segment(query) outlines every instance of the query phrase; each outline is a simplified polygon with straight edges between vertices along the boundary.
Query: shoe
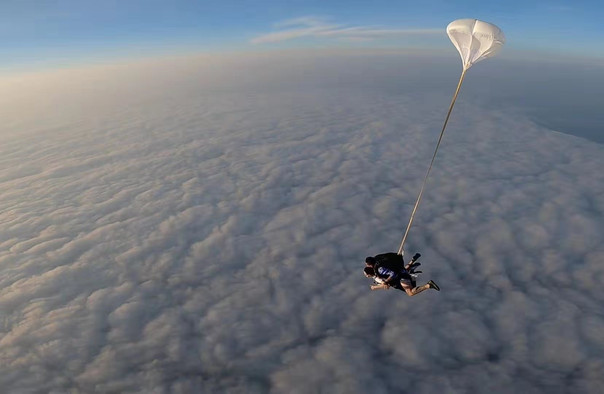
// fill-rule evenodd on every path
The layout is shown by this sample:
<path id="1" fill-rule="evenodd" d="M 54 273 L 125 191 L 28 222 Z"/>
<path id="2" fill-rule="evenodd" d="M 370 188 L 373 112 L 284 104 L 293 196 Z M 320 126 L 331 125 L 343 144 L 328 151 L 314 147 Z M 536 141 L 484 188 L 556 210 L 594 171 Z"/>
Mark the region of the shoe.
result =
<path id="1" fill-rule="evenodd" d="M 440 287 L 432 280 L 431 279 L 428 283 L 429 287 L 438 291 L 440 291 Z"/>
<path id="2" fill-rule="evenodd" d="M 415 273 L 417 272 L 416 270 L 418 266 L 419 268 L 420 263 L 414 263 L 409 266 L 407 270 L 410 273 Z"/>
<path id="3" fill-rule="evenodd" d="M 411 262 L 415 262 L 417 260 L 421 257 L 421 254 L 419 253 L 417 253 L 412 257 Z"/>

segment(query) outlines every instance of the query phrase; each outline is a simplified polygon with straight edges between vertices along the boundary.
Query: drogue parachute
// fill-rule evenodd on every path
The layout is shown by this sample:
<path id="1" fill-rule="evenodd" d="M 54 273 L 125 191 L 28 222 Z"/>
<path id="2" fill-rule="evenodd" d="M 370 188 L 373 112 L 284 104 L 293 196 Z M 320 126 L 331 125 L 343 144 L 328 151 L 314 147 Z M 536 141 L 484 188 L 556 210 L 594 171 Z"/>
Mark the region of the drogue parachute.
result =
<path id="1" fill-rule="evenodd" d="M 460 19 L 452 22 L 447 26 L 446 32 L 449 37 L 461 56 L 463 69 L 455 92 L 453 97 L 430 164 L 426 174 L 402 240 L 398 252 L 399 256 L 403 254 L 404 246 L 425 188 L 427 180 L 431 170 L 444 134 L 449 118 L 458 95 L 466 73 L 471 66 L 482 60 L 496 55 L 501 49 L 505 41 L 505 37 L 502 31 L 495 25 L 475 19 Z"/>
<path id="2" fill-rule="evenodd" d="M 450 39 L 460 54 L 464 70 L 468 69 L 474 64 L 482 60 L 496 55 L 501 49 L 505 41 L 505 37 L 502 31 L 498 27 L 493 24 L 474 19 L 460 19 L 452 22 L 448 25 L 446 30 Z"/>

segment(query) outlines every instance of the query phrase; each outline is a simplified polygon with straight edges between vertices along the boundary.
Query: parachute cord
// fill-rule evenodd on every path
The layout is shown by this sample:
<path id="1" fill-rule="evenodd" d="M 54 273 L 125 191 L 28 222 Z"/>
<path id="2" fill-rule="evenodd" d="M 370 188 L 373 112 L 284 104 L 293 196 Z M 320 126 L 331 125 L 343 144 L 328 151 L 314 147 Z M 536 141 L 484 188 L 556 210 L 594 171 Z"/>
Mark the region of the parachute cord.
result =
<path id="1" fill-rule="evenodd" d="M 425 176 L 418 196 L 414 207 L 408 224 L 398 251 L 398 255 L 402 255 L 404 247 L 405 242 L 412 224 L 415 214 L 421 200 L 427 180 L 431 170 L 440 145 L 451 113 L 459 92 L 467 70 L 468 69 L 464 67 L 461 75 L 454 95 L 451 102 L 446 118 L 437 143 L 433 156 L 428 169 Z"/>

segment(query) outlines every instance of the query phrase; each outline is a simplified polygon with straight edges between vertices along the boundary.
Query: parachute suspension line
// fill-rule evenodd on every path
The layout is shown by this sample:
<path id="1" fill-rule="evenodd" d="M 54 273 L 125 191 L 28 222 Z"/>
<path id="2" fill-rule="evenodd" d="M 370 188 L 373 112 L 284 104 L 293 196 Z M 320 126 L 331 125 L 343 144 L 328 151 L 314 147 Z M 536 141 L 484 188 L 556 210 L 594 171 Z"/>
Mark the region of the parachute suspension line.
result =
<path id="1" fill-rule="evenodd" d="M 455 92 L 453 97 L 442 129 L 430 164 L 425 176 L 419 193 L 408 224 L 401 242 L 398 252 L 399 255 L 402 255 L 404 249 L 404 245 L 410 229 L 414 219 L 415 214 L 421 200 L 427 181 L 429 175 L 436 157 L 442 139 L 451 113 L 459 92 L 466 73 L 469 67 L 468 68 L 464 67 L 461 75 Z"/>

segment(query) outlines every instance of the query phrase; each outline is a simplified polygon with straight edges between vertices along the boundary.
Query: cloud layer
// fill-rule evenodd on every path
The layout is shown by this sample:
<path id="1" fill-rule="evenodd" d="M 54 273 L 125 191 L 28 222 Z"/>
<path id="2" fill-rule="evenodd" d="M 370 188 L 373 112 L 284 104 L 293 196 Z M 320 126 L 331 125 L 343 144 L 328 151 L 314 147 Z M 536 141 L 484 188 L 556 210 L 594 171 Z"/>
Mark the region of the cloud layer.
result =
<path id="1" fill-rule="evenodd" d="M 306 37 L 317 38 L 334 38 L 342 40 L 361 42 L 396 36 L 421 35 L 432 35 L 443 34 L 442 29 L 402 29 L 382 28 L 370 26 L 348 26 L 330 23 L 321 18 L 311 17 L 302 17 L 282 22 L 276 25 L 277 31 L 266 33 L 252 39 L 250 43 L 257 44 L 261 44 L 278 42 Z"/>
<path id="2" fill-rule="evenodd" d="M 457 104 L 407 246 L 408 252 L 422 251 L 424 280 L 435 279 L 443 290 L 409 298 L 393 291 L 371 292 L 360 270 L 365 256 L 396 249 L 427 165 L 456 79 L 433 88 L 420 82 L 448 78 L 449 74 L 430 75 L 435 59 L 408 63 L 409 70 L 400 73 L 400 57 L 334 57 L 306 60 L 315 65 L 311 72 L 299 58 L 189 61 L 62 73 L 3 83 L 16 97 L 4 107 L 1 150 L 0 247 L 0 386 L 9 392 L 315 392 L 378 393 L 397 392 L 598 392 L 604 382 L 604 265 L 604 180 L 603 146 L 541 127 L 513 108 L 493 107 L 470 83 Z"/>

